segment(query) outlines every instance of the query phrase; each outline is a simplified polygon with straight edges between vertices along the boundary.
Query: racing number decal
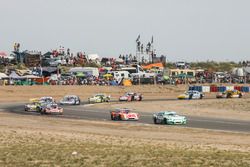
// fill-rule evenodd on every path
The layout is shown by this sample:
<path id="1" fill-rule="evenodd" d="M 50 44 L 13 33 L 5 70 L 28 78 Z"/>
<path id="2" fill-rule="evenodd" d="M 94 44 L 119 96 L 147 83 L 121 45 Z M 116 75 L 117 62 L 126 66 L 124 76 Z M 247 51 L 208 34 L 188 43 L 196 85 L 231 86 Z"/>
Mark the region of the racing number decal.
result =
<path id="1" fill-rule="evenodd" d="M 131 118 L 136 117 L 136 114 L 128 114 L 127 117 L 129 118 L 133 117 Z"/>

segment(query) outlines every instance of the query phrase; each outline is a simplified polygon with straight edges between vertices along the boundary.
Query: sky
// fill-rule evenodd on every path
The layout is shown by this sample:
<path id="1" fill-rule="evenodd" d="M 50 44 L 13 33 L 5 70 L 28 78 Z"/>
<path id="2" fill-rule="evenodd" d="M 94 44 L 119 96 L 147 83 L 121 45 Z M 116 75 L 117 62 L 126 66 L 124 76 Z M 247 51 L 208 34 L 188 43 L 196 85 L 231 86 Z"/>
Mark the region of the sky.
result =
<path id="1" fill-rule="evenodd" d="M 72 52 L 84 51 L 87 53 L 96 53 L 103 57 L 117 57 L 121 54 L 135 54 L 136 42 L 134 42 L 140 33 L 142 43 L 146 44 L 154 35 L 154 45 L 157 55 L 166 55 L 168 60 L 173 61 L 205 61 L 209 60 L 222 61 L 240 61 L 250 59 L 250 12 L 249 8 L 250 4 L 250 0 L 0 0 L 0 51 L 5 51 L 9 53 L 13 48 L 14 42 L 19 42 L 21 45 L 21 50 L 38 50 L 43 52 L 63 46 L 66 48 L 70 48 Z"/>

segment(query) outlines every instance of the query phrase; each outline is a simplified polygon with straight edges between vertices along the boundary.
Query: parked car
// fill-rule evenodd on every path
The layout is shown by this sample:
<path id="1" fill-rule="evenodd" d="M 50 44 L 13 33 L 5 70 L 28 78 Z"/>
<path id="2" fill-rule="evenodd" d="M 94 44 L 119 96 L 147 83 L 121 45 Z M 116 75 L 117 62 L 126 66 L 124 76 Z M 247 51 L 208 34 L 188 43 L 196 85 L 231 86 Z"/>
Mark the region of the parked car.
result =
<path id="1" fill-rule="evenodd" d="M 61 101 L 60 99 L 60 104 L 63 105 L 80 105 L 80 98 L 78 96 L 74 95 L 66 95 Z"/>
<path id="2" fill-rule="evenodd" d="M 177 112 L 169 111 L 162 111 L 160 112 L 159 112 L 153 115 L 153 120 L 155 124 L 186 124 L 187 122 L 187 120 L 185 116 L 180 116 L 175 113 Z"/>
<path id="3" fill-rule="evenodd" d="M 139 93 L 128 92 L 126 93 L 122 96 L 119 97 L 119 101 L 141 101 L 142 99 L 142 95 Z"/>
<path id="4" fill-rule="evenodd" d="M 241 91 L 235 90 L 228 90 L 222 93 L 218 93 L 216 96 L 216 98 L 242 98 L 243 94 Z"/>
<path id="5" fill-rule="evenodd" d="M 139 120 L 139 114 L 137 113 L 131 112 L 131 110 L 126 108 L 121 108 L 123 109 L 115 109 L 115 110 L 110 112 L 111 116 L 111 120 Z"/>
<path id="6" fill-rule="evenodd" d="M 41 107 L 39 108 L 39 112 L 42 114 L 53 114 L 51 113 L 63 114 L 63 108 L 59 107 L 56 103 L 42 103 Z"/>
<path id="7" fill-rule="evenodd" d="M 88 102 L 91 103 L 98 103 L 109 102 L 110 100 L 110 96 L 108 96 L 105 94 L 97 94 L 93 96 L 88 99 Z"/>
<path id="8" fill-rule="evenodd" d="M 178 99 L 202 99 L 204 96 L 204 94 L 198 91 L 192 90 L 186 92 L 185 93 L 178 96 Z"/>

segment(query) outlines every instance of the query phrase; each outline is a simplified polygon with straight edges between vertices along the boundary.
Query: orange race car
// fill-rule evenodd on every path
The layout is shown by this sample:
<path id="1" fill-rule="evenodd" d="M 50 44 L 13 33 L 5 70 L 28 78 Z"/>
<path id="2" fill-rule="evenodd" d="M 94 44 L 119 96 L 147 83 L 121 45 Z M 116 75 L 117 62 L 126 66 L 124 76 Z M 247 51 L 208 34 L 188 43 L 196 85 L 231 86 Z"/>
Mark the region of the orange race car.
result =
<path id="1" fill-rule="evenodd" d="M 130 109 L 124 108 L 120 109 L 117 109 L 113 111 L 110 112 L 111 116 L 111 120 L 139 120 L 139 114 L 137 113 L 131 112 Z"/>

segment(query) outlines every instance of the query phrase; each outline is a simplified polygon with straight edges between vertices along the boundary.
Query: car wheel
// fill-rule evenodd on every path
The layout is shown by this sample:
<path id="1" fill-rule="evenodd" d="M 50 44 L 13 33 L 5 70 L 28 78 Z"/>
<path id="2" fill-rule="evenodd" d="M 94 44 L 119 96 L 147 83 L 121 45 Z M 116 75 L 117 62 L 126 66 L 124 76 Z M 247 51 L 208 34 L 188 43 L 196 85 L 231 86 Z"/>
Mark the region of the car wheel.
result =
<path id="1" fill-rule="evenodd" d="M 114 120 L 112 113 L 111 115 L 111 120 Z"/>
<path id="2" fill-rule="evenodd" d="M 164 122 L 162 123 L 167 124 L 168 124 L 167 121 L 166 117 L 165 119 L 164 117 Z"/>
<path id="3" fill-rule="evenodd" d="M 200 99 L 204 98 L 202 97 L 204 96 L 200 95 Z"/>
<path id="4" fill-rule="evenodd" d="M 189 97 L 189 99 L 192 99 L 193 95 L 194 94 L 190 94 Z"/>
<path id="5" fill-rule="evenodd" d="M 139 101 L 142 101 L 142 97 L 139 97 Z"/>
<path id="6" fill-rule="evenodd" d="M 154 124 L 157 124 L 157 120 L 158 119 L 154 118 Z"/>

